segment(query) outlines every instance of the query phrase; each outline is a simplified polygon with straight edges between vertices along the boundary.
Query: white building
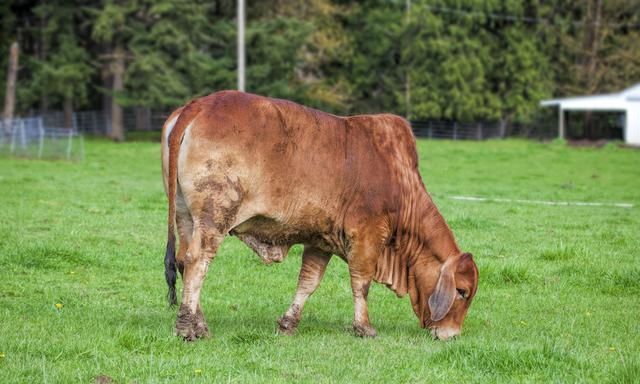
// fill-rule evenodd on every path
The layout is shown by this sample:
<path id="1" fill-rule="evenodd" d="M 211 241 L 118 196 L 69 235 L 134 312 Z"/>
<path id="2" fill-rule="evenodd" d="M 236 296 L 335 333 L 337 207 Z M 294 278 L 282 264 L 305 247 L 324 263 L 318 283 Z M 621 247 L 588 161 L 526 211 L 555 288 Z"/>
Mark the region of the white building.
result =
<path id="1" fill-rule="evenodd" d="M 557 106 L 559 111 L 558 132 L 560 138 L 565 138 L 565 129 L 564 112 L 568 111 L 621 112 L 625 114 L 624 133 L 624 141 L 629 144 L 636 145 L 640 145 L 640 83 L 618 93 L 566 98 L 558 99 L 544 100 L 539 104 L 544 107 L 551 106 Z"/>

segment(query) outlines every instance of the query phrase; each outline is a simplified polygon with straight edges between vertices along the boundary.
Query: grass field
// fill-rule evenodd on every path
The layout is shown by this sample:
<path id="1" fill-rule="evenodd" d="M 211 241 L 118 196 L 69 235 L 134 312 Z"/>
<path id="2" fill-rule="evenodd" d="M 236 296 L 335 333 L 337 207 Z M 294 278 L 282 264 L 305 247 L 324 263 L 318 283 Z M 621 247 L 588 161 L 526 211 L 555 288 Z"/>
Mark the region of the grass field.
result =
<path id="1" fill-rule="evenodd" d="M 202 303 L 213 337 L 189 344 L 173 336 L 176 309 L 166 307 L 163 262 L 166 227 L 166 204 L 159 171 L 159 144 L 139 142 L 115 145 L 104 141 L 86 141 L 84 162 L 76 163 L 0 158 L 0 383 L 93 382 L 100 375 L 118 382 L 445 382 L 639 382 L 640 370 L 640 151 L 608 146 L 602 149 L 568 148 L 561 145 L 509 140 L 483 142 L 419 141 L 421 168 L 428 188 L 452 228 L 462 248 L 473 253 L 480 270 L 480 287 L 459 339 L 451 342 L 432 341 L 428 332 L 419 328 L 407 297 L 399 299 L 383 286 L 374 285 L 370 293 L 370 316 L 379 336 L 368 341 L 351 336 L 353 307 L 346 264 L 335 257 L 318 292 L 309 301 L 297 334 L 291 338 L 275 334 L 275 321 L 287 308 L 294 293 L 300 261 L 300 247 L 296 247 L 282 264 L 267 266 L 234 238 L 227 239 L 210 269 L 203 292 Z M 450 195 L 546 200 L 632 203 L 634 208 L 542 205 L 451 200 Z"/>

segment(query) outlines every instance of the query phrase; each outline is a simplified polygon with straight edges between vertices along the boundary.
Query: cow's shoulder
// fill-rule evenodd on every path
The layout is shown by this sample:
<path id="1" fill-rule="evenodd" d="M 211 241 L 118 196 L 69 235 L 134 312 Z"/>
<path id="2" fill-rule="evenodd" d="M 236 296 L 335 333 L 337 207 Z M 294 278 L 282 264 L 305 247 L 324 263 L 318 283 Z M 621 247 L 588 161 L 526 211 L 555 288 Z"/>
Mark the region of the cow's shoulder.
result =
<path id="1" fill-rule="evenodd" d="M 367 135 L 371 137 L 373 143 L 384 156 L 390 161 L 395 161 L 407 166 L 416 167 L 418 159 L 415 139 L 409 122 L 405 119 L 399 116 L 392 114 L 386 113 L 384 114 L 362 115 L 349 117 L 350 124 L 358 127 L 363 130 L 366 130 Z"/>

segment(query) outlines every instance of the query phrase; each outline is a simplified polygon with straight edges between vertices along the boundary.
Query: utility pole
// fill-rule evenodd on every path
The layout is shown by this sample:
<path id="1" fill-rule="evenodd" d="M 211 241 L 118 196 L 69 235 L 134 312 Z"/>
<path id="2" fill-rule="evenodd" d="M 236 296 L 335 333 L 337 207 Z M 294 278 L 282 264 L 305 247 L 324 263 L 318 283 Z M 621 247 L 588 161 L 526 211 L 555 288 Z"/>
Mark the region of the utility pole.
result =
<path id="1" fill-rule="evenodd" d="M 6 89 L 3 117 L 5 125 L 5 131 L 8 131 L 9 127 L 14 116 L 15 106 L 15 96 L 18 65 L 19 47 L 17 42 L 12 42 L 10 49 L 9 65 L 8 67 Z"/>
<path id="2" fill-rule="evenodd" d="M 237 24 L 238 29 L 237 38 L 237 45 L 238 85 L 238 90 L 244 92 L 245 90 L 245 0 L 237 0 Z"/>
<path id="3" fill-rule="evenodd" d="M 406 62 L 407 66 L 405 70 L 405 95 L 406 119 L 409 120 L 411 113 L 411 104 L 410 81 L 410 66 Z M 410 24 L 411 10 L 411 0 L 406 0 L 405 23 L 405 28 L 409 28 Z M 409 36 L 409 35 L 405 30 L 405 36 Z"/>

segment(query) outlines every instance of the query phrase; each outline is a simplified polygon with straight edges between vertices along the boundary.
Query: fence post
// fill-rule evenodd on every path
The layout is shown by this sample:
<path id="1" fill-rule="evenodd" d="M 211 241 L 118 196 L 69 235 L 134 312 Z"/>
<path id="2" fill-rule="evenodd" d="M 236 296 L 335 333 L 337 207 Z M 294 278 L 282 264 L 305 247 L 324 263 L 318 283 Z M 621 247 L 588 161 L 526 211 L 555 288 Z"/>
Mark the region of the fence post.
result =
<path id="1" fill-rule="evenodd" d="M 27 146 L 26 136 L 25 129 L 25 119 L 20 119 L 20 132 L 21 146 L 23 150 L 25 150 Z"/>
<path id="2" fill-rule="evenodd" d="M 478 140 L 482 140 L 483 138 L 483 133 L 482 131 L 483 127 L 481 122 L 480 121 L 477 125 L 477 138 Z"/>
<path id="3" fill-rule="evenodd" d="M 457 140 L 457 121 L 454 121 L 453 128 L 453 140 Z"/>
<path id="4" fill-rule="evenodd" d="M 93 111 L 89 113 L 91 113 L 93 126 L 92 132 L 95 136 L 97 133 L 97 118 L 96 113 L 97 112 Z"/>
<path id="5" fill-rule="evenodd" d="M 80 144 L 80 161 L 83 161 L 84 159 L 84 145 L 83 136 L 81 135 L 79 136 Z"/>
<path id="6" fill-rule="evenodd" d="M 104 114 L 104 123 L 105 132 L 104 132 L 107 136 L 111 135 L 111 115 L 109 114 Z"/>
<path id="7" fill-rule="evenodd" d="M 428 130 L 428 135 L 429 139 L 432 139 L 433 136 L 432 131 L 432 121 L 429 121 Z"/>
<path id="8" fill-rule="evenodd" d="M 69 160 L 71 155 L 72 141 L 72 136 L 73 130 L 68 130 L 68 137 L 67 156 L 67 160 Z"/>
<path id="9" fill-rule="evenodd" d="M 16 129 L 14 129 L 15 124 L 15 120 L 11 120 L 11 121 L 9 124 L 9 125 L 11 132 L 11 140 L 10 153 L 13 154 L 15 149 L 15 143 Z"/>
<path id="10" fill-rule="evenodd" d="M 42 117 L 38 118 L 38 125 L 40 137 L 39 138 L 39 142 L 38 159 L 41 159 L 42 157 L 44 141 L 44 136 L 45 132 L 43 126 Z"/>

